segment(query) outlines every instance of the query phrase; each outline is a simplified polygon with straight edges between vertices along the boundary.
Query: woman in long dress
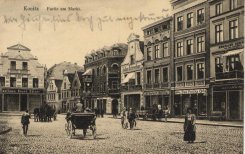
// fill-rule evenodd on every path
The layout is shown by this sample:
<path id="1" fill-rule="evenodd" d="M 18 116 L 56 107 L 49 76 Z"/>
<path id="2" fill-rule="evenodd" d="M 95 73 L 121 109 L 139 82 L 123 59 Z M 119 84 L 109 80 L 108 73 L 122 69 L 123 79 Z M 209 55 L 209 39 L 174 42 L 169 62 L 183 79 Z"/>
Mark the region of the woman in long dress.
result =
<path id="1" fill-rule="evenodd" d="M 195 120 L 196 118 L 194 114 L 192 114 L 192 110 L 189 108 L 188 110 L 187 108 L 187 113 L 185 117 L 184 130 L 185 134 L 184 132 L 184 141 L 188 141 L 188 143 L 193 143 L 195 141 L 196 137 L 196 131 Z"/>

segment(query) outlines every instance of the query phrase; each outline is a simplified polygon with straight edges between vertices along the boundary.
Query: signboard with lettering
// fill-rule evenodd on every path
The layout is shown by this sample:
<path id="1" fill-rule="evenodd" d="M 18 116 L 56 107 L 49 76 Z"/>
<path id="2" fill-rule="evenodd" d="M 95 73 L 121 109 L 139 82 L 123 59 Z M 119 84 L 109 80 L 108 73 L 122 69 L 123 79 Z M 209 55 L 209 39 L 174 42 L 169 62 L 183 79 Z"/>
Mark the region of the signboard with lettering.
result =
<path id="1" fill-rule="evenodd" d="M 35 94 L 39 94 L 44 93 L 44 90 L 42 89 L 2 89 L 2 93 L 24 93 L 28 94 L 26 93 Z"/>
<path id="2" fill-rule="evenodd" d="M 175 94 L 179 95 L 177 94 L 197 94 L 202 93 L 203 94 L 207 94 L 207 89 L 192 89 L 190 90 L 177 90 L 176 89 Z"/>
<path id="3" fill-rule="evenodd" d="M 214 86 L 213 89 L 214 91 L 218 91 L 233 90 L 243 90 L 244 86 L 243 84 L 235 84 L 233 85 L 228 85 L 218 86 Z"/>
<path id="4" fill-rule="evenodd" d="M 238 49 L 244 48 L 244 42 L 243 38 L 235 41 L 231 41 L 224 43 L 223 43 L 219 45 L 215 45 L 211 47 L 211 51 L 215 52 L 224 51 Z"/>
<path id="5" fill-rule="evenodd" d="M 170 93 L 170 91 L 166 91 L 168 90 L 164 91 L 156 91 L 144 92 L 144 95 L 169 95 Z"/>

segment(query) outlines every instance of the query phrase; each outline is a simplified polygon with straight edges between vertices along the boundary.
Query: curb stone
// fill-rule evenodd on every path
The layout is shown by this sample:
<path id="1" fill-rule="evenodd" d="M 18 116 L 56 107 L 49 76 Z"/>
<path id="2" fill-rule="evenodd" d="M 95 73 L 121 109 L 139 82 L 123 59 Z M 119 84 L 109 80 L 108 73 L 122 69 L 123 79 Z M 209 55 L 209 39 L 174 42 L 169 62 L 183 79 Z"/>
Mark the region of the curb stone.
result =
<path id="1" fill-rule="evenodd" d="M 6 129 L 2 131 L 0 131 L 0 135 L 5 134 L 13 130 L 12 129 L 11 127 L 6 127 Z"/>

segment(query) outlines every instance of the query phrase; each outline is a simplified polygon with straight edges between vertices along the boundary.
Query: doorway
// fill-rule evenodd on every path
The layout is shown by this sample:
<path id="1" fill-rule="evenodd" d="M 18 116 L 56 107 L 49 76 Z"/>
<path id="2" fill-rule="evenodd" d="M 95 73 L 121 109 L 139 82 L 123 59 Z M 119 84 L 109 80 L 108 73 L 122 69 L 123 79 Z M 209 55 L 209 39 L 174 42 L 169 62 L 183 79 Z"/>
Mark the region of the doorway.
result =
<path id="1" fill-rule="evenodd" d="M 21 95 L 20 106 L 20 110 L 23 111 L 27 110 L 27 95 L 23 94 Z"/>
<path id="2" fill-rule="evenodd" d="M 229 94 L 229 119 L 234 120 L 239 120 L 240 118 L 240 112 L 239 108 L 240 110 L 239 99 L 239 91 L 230 91 Z"/>

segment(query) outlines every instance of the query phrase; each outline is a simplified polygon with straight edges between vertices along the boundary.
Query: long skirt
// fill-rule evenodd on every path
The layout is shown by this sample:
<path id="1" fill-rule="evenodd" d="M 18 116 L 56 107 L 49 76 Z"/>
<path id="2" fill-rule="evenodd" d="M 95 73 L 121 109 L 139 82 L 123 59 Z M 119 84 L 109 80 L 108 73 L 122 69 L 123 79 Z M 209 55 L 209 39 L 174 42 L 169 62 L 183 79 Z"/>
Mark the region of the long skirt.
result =
<path id="1" fill-rule="evenodd" d="M 196 125 L 188 124 L 186 127 L 184 135 L 184 141 L 195 141 L 196 137 L 195 126 Z"/>

